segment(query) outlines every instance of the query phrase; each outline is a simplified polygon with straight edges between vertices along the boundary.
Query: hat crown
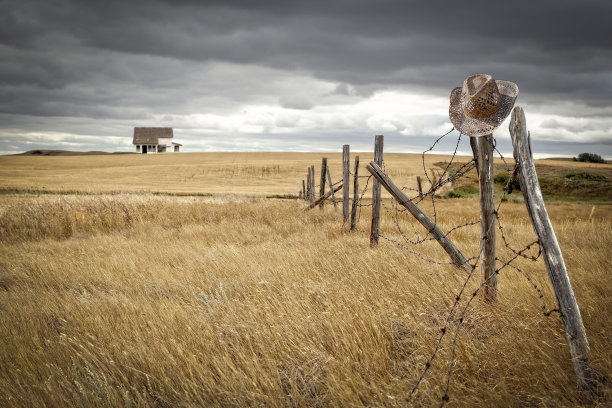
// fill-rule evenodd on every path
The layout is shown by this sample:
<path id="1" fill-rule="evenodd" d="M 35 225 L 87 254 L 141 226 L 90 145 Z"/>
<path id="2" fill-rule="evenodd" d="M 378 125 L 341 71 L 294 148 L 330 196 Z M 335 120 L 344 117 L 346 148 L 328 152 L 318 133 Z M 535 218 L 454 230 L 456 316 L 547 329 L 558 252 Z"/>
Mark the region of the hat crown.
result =
<path id="1" fill-rule="evenodd" d="M 477 74 L 469 77 L 464 81 L 461 96 L 461 106 L 466 116 L 473 118 L 485 118 L 497 112 L 501 106 L 502 100 L 496 83 L 492 76 L 487 74 Z"/>

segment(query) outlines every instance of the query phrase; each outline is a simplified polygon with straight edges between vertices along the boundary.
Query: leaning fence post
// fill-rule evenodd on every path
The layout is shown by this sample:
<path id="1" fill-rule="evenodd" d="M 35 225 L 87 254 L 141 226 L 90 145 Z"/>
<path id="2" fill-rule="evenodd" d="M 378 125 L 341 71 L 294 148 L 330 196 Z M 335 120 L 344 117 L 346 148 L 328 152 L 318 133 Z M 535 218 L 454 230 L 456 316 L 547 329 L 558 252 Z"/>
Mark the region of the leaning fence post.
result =
<path id="1" fill-rule="evenodd" d="M 358 196 L 359 188 L 358 165 L 359 167 L 359 156 L 355 156 L 354 175 L 354 190 L 352 206 L 351 217 L 351 225 L 350 230 L 355 232 L 356 228 L 356 216 L 359 198 Z"/>
<path id="2" fill-rule="evenodd" d="M 536 170 L 533 160 L 529 136 L 526 129 L 526 122 L 523 108 L 515 107 L 512 114 L 510 125 L 510 132 L 513 144 L 515 161 L 519 167 L 519 173 L 522 193 L 525 199 L 525 203 L 542 252 L 546 268 L 553 287 L 560 311 L 561 318 L 567 334 L 567 341 L 575 372 L 578 378 L 578 384 L 586 401 L 592 401 L 597 384 L 597 376 L 590 364 L 589 357 L 589 345 L 579 309 L 556 236 L 547 212 L 539 185 Z"/>
<path id="3" fill-rule="evenodd" d="M 485 299 L 490 300 L 495 300 L 497 296 L 497 275 L 495 269 L 495 218 L 494 195 L 493 172 L 493 135 L 489 134 L 478 138 L 478 157 L 477 161 L 479 173 L 480 201 L 480 221 L 481 233 L 480 237 L 481 243 L 481 268 L 482 280 L 485 284 Z"/>
<path id="4" fill-rule="evenodd" d="M 322 197 L 325 193 L 325 182 L 326 176 L 327 158 L 322 158 L 322 164 L 320 180 L 319 197 Z M 319 205 L 321 209 L 324 205 L 324 200 L 322 200 Z"/>
<path id="5" fill-rule="evenodd" d="M 411 201 L 405 193 L 398 187 L 390 179 L 374 161 L 365 167 L 397 201 L 400 205 L 404 206 L 427 231 L 431 234 L 447 253 L 450 257 L 455 265 L 471 273 L 473 269 L 463 254 L 454 244 L 451 240 L 430 217 L 427 216 L 415 203 Z"/>
<path id="6" fill-rule="evenodd" d="M 329 185 L 332 192 L 332 199 L 334 206 L 335 209 L 337 209 L 337 205 L 334 192 L 333 183 L 331 178 L 329 166 L 326 166 L 327 180 Z"/>
<path id="7" fill-rule="evenodd" d="M 322 201 L 323 201 L 328 198 L 332 195 L 334 191 L 337 191 L 343 187 L 343 186 L 344 185 L 340 184 L 339 185 L 334 187 L 332 186 L 329 191 L 319 198 L 311 203 L 305 210 L 306 211 L 311 209 L 318 205 Z"/>
<path id="8" fill-rule="evenodd" d="M 380 217 L 381 193 L 381 185 L 377 178 L 373 180 L 372 201 L 372 219 L 371 224 L 370 245 L 371 247 L 378 244 L 379 239 Z M 383 157 L 383 147 L 384 135 L 376 135 L 375 138 L 374 161 L 379 167 L 382 167 Z"/>
<path id="9" fill-rule="evenodd" d="M 344 223 L 348 222 L 349 216 L 349 182 L 350 176 L 349 171 L 350 151 L 350 147 L 347 143 L 347 145 L 343 145 L 343 154 L 342 158 L 343 162 L 343 221 Z"/>
<path id="10" fill-rule="evenodd" d="M 423 195 L 422 188 L 421 176 L 417 175 L 416 177 L 418 190 L 419 194 L 419 198 L 422 198 Z"/>

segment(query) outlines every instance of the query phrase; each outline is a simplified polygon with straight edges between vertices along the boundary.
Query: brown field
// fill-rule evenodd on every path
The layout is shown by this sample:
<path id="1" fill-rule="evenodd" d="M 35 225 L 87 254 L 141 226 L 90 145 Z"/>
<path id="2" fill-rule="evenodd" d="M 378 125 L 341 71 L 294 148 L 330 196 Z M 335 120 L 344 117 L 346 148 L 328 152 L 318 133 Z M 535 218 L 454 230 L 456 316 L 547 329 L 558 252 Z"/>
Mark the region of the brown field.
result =
<path id="1" fill-rule="evenodd" d="M 94 193 L 137 192 L 158 192 L 262 196 L 277 194 L 297 194 L 309 166 L 314 164 L 318 183 L 321 165 L 321 157 L 328 157 L 328 165 L 331 170 L 332 181 L 339 181 L 342 177 L 342 153 L 263 153 L 182 153 L 178 155 L 135 155 L 57 156 L 0 156 L 0 188 L 6 191 L 11 189 L 21 192 L 33 191 Z M 385 154 L 385 162 L 389 170 L 389 174 L 398 184 L 416 187 L 415 175 L 424 173 L 421 155 L 411 154 Z M 372 153 L 351 153 L 351 160 L 356 155 L 360 155 L 360 174 L 365 174 L 365 165 L 374 158 Z M 428 170 L 438 162 L 449 159 L 446 155 L 427 155 L 425 164 Z M 459 157 L 464 162 L 471 158 Z"/>
<path id="2" fill-rule="evenodd" d="M 444 395 L 455 329 L 469 295 L 462 297 L 431 367 L 410 402 L 406 400 L 433 351 L 445 319 L 467 275 L 451 266 L 439 246 L 429 241 L 408 250 L 383 239 L 377 248 L 369 248 L 369 208 L 362 210 L 358 232 L 349 233 L 331 204 L 305 213 L 303 201 L 265 199 L 272 195 L 297 194 L 307 166 L 313 164 L 319 174 L 321 153 L 213 153 L 207 154 L 42 157 L 0 156 L 0 338 L 0 407 L 122 406 L 190 407 L 199 406 L 439 406 Z M 448 406 L 502 406 L 573 407 L 581 404 L 559 314 L 544 316 L 538 294 L 521 273 L 506 267 L 499 275 L 499 302 L 487 305 L 478 297 L 470 304 L 457 338 Z M 612 377 L 612 285 L 609 276 L 612 239 L 612 205 L 550 202 L 548 207 L 589 336 L 593 366 L 610 381 Z M 535 239 L 523 203 L 512 199 L 501 206 L 500 214 L 509 243 L 519 249 Z M 437 199 L 438 224 L 445 230 L 479 218 L 477 198 Z M 414 187 L 416 174 L 423 174 L 418 155 L 387 154 L 384 161 L 389 174 L 398 184 Z M 542 289 L 547 310 L 557 306 L 542 261 L 518 260 L 514 262 Z M 467 257 L 478 254 L 479 225 L 453 231 L 450 236 Z M 382 236 L 402 240 L 390 215 L 383 210 Z M 340 179 L 340 153 L 328 154 L 334 182 Z M 410 238 L 422 229 L 403 215 L 399 223 Z M 498 257 L 506 261 L 512 255 L 499 237 Z M 603 387 L 599 406 L 610 405 L 610 389 Z M 467 295 L 478 287 L 479 276 L 468 282 Z M 448 157 L 429 156 L 426 168 Z M 372 154 L 359 154 L 364 166 Z M 585 169 L 585 163 L 567 163 Z M 422 206 L 431 215 L 431 203 Z"/>

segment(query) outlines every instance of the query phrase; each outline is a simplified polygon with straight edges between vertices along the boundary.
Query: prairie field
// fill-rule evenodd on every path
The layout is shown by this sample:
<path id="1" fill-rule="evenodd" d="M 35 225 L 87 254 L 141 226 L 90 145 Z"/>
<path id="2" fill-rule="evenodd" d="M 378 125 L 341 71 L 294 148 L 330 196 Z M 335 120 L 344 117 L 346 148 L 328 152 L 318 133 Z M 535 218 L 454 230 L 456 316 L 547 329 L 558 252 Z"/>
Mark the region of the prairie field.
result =
<path id="1" fill-rule="evenodd" d="M 247 195 L 253 197 L 263 197 L 267 195 L 290 194 L 297 195 L 301 187 L 301 180 L 306 178 L 307 168 L 314 164 L 317 184 L 319 181 L 322 157 L 327 157 L 333 183 L 342 180 L 342 153 L 319 154 L 315 153 L 228 153 L 217 153 L 182 153 L 178 155 L 139 155 L 135 154 L 85 156 L 5 156 L 0 158 L 0 187 L 4 192 L 57 193 L 63 194 L 131 193 L 211 194 Z M 385 161 L 390 175 L 399 185 L 416 187 L 415 176 L 424 174 L 421 154 L 394 154 L 385 154 Z M 351 153 L 351 161 L 356 155 L 360 156 L 360 175 L 364 175 L 366 171 L 364 166 L 373 159 L 373 153 Z M 449 160 L 447 155 L 426 155 L 425 166 L 428 171 L 438 162 Z M 471 158 L 459 157 L 464 162 Z"/>
<path id="2" fill-rule="evenodd" d="M 499 273 L 498 302 L 485 302 L 477 292 L 481 278 L 453 267 L 436 241 L 410 242 L 426 236 L 420 224 L 395 208 L 384 193 L 380 245 L 369 247 L 370 207 L 362 207 L 356 232 L 342 224 L 341 208 L 329 204 L 305 212 L 305 200 L 273 198 L 297 196 L 308 166 L 315 165 L 318 180 L 322 155 L 328 158 L 333 182 L 341 180 L 341 153 L 204 153 L 192 154 L 46 157 L 0 156 L 0 332 L 0 407 L 197 407 L 426 406 L 573 407 L 582 405 L 559 313 L 543 314 L 557 307 L 543 262 L 519 257 Z M 612 243 L 612 207 L 605 198 L 587 202 L 551 200 L 547 204 L 588 335 L 593 367 L 606 378 L 595 406 L 612 404 L 612 294 L 610 250 Z M 467 196 L 419 203 L 445 231 L 469 224 L 448 234 L 468 258 L 479 254 L 478 198 Z M 515 191 L 499 208 L 504 236 L 498 231 L 498 267 L 515 256 L 509 247 L 522 249 L 536 239 L 523 203 Z M 415 176 L 451 158 L 428 155 L 424 167 L 419 155 L 385 154 L 386 173 L 400 186 L 416 187 Z M 612 165 L 563 164 L 581 171 L 607 175 Z M 362 176 L 372 153 L 359 153 Z M 537 256 L 537 244 L 525 253 Z"/>

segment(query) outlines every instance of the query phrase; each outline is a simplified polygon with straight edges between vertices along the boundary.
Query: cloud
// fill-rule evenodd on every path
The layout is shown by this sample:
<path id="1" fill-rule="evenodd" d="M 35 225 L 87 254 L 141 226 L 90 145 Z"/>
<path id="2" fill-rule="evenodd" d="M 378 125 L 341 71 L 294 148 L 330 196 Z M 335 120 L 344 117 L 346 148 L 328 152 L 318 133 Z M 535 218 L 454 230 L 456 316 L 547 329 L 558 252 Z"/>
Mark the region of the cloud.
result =
<path id="1" fill-rule="evenodd" d="M 243 134 L 256 140 L 238 145 L 281 150 L 309 143 L 289 143 L 288 139 L 323 134 L 339 143 L 352 135 L 366 135 L 378 132 L 413 138 L 438 134 L 447 126 L 448 93 L 468 75 L 482 71 L 519 84 L 520 92 L 517 103 L 525 107 L 530 125 L 550 143 L 556 138 L 579 143 L 598 143 L 609 140 L 612 111 L 612 29 L 607 18 L 612 12 L 611 1 L 558 2 L 550 0 L 506 3 L 477 1 L 447 3 L 442 7 L 415 1 L 297 1 L 123 1 L 89 2 L 65 0 L 52 1 L 7 1 L 0 6 L 0 79 L 1 151 L 14 151 L 20 137 L 36 144 L 30 133 L 49 133 L 48 141 L 62 145 L 69 141 L 52 139 L 54 134 L 99 135 L 98 148 L 107 148 L 105 137 L 129 137 L 133 126 L 168 125 L 187 130 L 194 148 L 203 146 L 194 135 L 224 134 L 238 141 Z M 498 133 L 503 140 L 508 137 L 505 124 Z"/>
<path id="2" fill-rule="evenodd" d="M 280 106 L 283 108 L 290 109 L 307 110 L 311 109 L 314 105 L 312 101 L 307 97 L 303 95 L 285 95 L 280 98 Z"/>

